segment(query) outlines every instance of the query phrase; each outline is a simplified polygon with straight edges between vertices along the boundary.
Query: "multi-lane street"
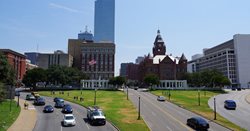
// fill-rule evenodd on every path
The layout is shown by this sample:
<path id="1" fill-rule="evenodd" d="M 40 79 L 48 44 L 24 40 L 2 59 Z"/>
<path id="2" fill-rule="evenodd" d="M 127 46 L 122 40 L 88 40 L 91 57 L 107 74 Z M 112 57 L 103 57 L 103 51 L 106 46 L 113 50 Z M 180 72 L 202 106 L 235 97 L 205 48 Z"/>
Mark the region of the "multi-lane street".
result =
<path id="1" fill-rule="evenodd" d="M 250 90 L 243 90 L 239 91 L 229 91 L 229 93 L 227 94 L 221 94 L 216 96 L 216 107 L 217 113 L 218 113 L 230 121 L 248 130 L 250 130 L 250 120 L 249 122 L 250 114 L 250 105 L 246 100 L 247 95 L 250 95 Z M 233 100 L 236 102 L 236 106 L 237 104 L 236 110 L 228 110 L 224 108 L 224 101 L 227 100 Z M 210 108 L 214 109 L 214 100 L 212 97 L 209 101 L 209 104 Z"/>
<path id="2" fill-rule="evenodd" d="M 193 130 L 193 129 L 186 125 L 186 123 L 187 119 L 194 116 L 198 116 L 198 115 L 179 107 L 171 103 L 167 102 L 161 102 L 157 101 L 157 97 L 148 92 L 141 92 L 136 90 L 130 89 L 129 90 L 129 98 L 137 108 L 138 109 L 139 102 L 138 99 L 140 95 L 140 105 L 141 115 L 149 127 L 152 131 L 182 131 Z M 228 129 L 217 124 L 211 121 L 207 120 L 210 126 L 209 130 L 212 131 L 226 131 L 230 129 Z"/>
<path id="3" fill-rule="evenodd" d="M 76 125 L 72 127 L 65 127 L 61 125 L 61 121 L 63 120 L 63 116 L 64 114 L 60 111 L 63 109 L 59 108 L 61 109 L 53 108 L 55 109 L 53 113 L 43 113 L 43 110 L 44 106 L 35 106 L 35 107 L 37 111 L 37 121 L 35 126 L 34 131 L 78 131 L 82 130 L 87 131 L 116 131 L 118 130 L 114 127 L 108 122 L 103 126 L 93 126 L 88 123 L 87 116 L 87 112 L 85 108 L 79 105 L 69 102 L 65 101 L 66 104 L 70 104 L 71 105 L 73 109 L 73 113 L 76 118 Z M 50 105 L 54 106 L 53 98 L 49 97 L 44 97 L 46 102 L 46 105 Z M 27 93 L 21 93 L 21 98 L 24 99 Z"/>

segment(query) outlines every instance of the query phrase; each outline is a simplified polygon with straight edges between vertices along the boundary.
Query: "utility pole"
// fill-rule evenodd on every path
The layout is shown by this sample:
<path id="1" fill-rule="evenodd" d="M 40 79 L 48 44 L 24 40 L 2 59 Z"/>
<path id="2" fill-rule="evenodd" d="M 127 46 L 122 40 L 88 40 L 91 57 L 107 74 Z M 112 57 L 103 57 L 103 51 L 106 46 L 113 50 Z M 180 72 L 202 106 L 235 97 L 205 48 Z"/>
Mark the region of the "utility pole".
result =
<path id="1" fill-rule="evenodd" d="M 128 99 L 128 85 L 127 87 L 127 101 Z"/>
<path id="2" fill-rule="evenodd" d="M 95 92 L 94 101 L 94 105 L 96 105 L 96 93 L 97 89 L 95 87 Z"/>
<path id="3" fill-rule="evenodd" d="M 198 104 L 200 107 L 200 90 L 198 90 Z"/>

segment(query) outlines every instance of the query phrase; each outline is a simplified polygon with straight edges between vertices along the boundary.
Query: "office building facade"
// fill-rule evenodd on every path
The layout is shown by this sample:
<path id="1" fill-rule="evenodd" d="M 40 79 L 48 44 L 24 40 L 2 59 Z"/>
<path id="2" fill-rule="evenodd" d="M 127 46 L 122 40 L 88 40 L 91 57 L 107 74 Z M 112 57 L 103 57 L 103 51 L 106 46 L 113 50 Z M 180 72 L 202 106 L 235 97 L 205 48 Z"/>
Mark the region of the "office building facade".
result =
<path id="1" fill-rule="evenodd" d="M 94 23 L 94 41 L 97 42 L 109 42 L 114 43 L 115 41 L 115 0 L 96 0 L 95 3 Z"/>
<path id="2" fill-rule="evenodd" d="M 231 82 L 233 87 L 240 87 L 244 88 L 249 87 L 250 79 L 250 67 L 249 69 L 250 61 L 250 51 L 249 53 L 250 47 L 250 35 L 248 34 L 235 34 L 232 39 L 223 43 L 208 49 L 204 50 L 203 51 L 203 56 L 200 57 L 192 60 L 188 62 L 188 68 L 189 72 L 199 72 L 208 69 L 215 69 L 219 71 L 225 75 Z"/>
<path id="3" fill-rule="evenodd" d="M 38 67 L 45 69 L 47 69 L 51 66 L 54 65 L 58 65 L 63 66 L 72 67 L 73 61 L 73 57 L 71 55 L 63 53 L 62 51 L 56 51 L 53 53 L 40 53 L 38 57 L 37 63 Z"/>
<path id="4" fill-rule="evenodd" d="M 31 64 L 37 65 L 37 59 L 39 55 L 39 53 L 37 52 L 25 52 L 24 54 L 26 55 L 27 59 L 29 59 Z"/>
<path id="5" fill-rule="evenodd" d="M 91 79 L 105 79 L 107 80 L 113 77 L 114 77 L 115 59 L 115 44 L 113 43 L 99 43 L 87 42 L 83 40 L 75 39 L 69 39 L 68 44 L 68 53 L 74 57 L 74 61 L 73 66 L 79 69 L 83 72 Z"/>

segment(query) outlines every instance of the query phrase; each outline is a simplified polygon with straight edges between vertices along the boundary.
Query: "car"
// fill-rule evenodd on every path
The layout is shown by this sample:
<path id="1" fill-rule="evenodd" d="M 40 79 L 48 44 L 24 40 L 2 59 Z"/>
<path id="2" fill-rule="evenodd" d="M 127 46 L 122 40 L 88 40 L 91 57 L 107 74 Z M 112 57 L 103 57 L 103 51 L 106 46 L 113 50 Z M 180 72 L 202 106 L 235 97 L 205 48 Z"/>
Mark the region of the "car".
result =
<path id="1" fill-rule="evenodd" d="M 48 112 L 53 112 L 54 110 L 54 108 L 50 105 L 46 105 L 43 110 L 43 112 L 47 113 Z"/>
<path id="2" fill-rule="evenodd" d="M 106 119 L 104 114 L 102 110 L 103 109 L 98 108 L 100 107 L 95 106 L 93 107 L 88 107 L 87 110 L 87 117 L 91 125 L 98 124 L 105 125 L 106 123 Z"/>
<path id="3" fill-rule="evenodd" d="M 159 101 L 165 101 L 167 99 L 163 96 L 158 96 L 157 99 Z"/>
<path id="4" fill-rule="evenodd" d="M 59 102 L 64 102 L 64 100 L 62 98 L 56 97 L 54 98 L 54 102 L 61 101 Z"/>
<path id="5" fill-rule="evenodd" d="M 63 126 L 75 126 L 76 125 L 76 121 L 74 115 L 72 114 L 65 114 L 62 122 Z"/>
<path id="6" fill-rule="evenodd" d="M 234 87 L 232 87 L 232 91 L 235 91 L 237 89 Z"/>
<path id="7" fill-rule="evenodd" d="M 209 125 L 207 121 L 201 117 L 192 117 L 188 119 L 187 120 L 187 125 L 191 127 L 196 130 L 208 130 L 209 129 Z"/>
<path id="8" fill-rule="evenodd" d="M 64 106 L 64 102 L 57 101 L 56 103 L 55 101 L 55 107 L 58 108 L 63 108 Z"/>
<path id="9" fill-rule="evenodd" d="M 241 88 L 237 88 L 237 91 L 241 91 Z"/>
<path id="10" fill-rule="evenodd" d="M 73 113 L 73 109 L 72 108 L 69 104 L 65 104 L 63 108 L 62 107 L 62 112 L 65 113 Z"/>
<path id="11" fill-rule="evenodd" d="M 36 98 L 31 94 L 27 94 L 26 96 L 26 100 L 35 100 Z"/>
<path id="12" fill-rule="evenodd" d="M 224 108 L 229 109 L 235 110 L 236 108 L 236 102 L 233 100 L 225 100 L 224 103 Z"/>
<path id="13" fill-rule="evenodd" d="M 41 97 L 39 97 L 34 100 L 34 105 L 45 105 L 45 99 Z"/>

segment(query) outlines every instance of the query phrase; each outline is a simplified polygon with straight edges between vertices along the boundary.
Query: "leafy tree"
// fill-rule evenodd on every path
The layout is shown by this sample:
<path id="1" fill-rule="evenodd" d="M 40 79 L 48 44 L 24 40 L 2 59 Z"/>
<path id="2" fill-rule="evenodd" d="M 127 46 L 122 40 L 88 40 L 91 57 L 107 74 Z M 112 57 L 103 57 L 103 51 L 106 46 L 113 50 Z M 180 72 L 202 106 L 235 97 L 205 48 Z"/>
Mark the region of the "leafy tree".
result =
<path id="1" fill-rule="evenodd" d="M 16 79 L 15 78 L 15 72 L 13 68 L 12 68 L 8 62 L 8 61 L 5 55 L 0 52 L 0 81 L 8 85 L 14 85 Z"/>
<path id="2" fill-rule="evenodd" d="M 4 84 L 0 82 L 0 104 L 4 99 L 6 94 L 4 93 L 6 93 L 4 88 Z"/>
<path id="3" fill-rule="evenodd" d="M 158 76 L 157 76 L 153 74 L 150 74 L 145 76 L 143 81 L 149 86 L 156 85 L 160 83 Z"/>
<path id="4" fill-rule="evenodd" d="M 117 86 L 116 85 L 120 86 L 124 84 L 125 82 L 126 84 L 126 79 L 124 77 L 118 76 L 116 77 L 114 77 L 109 80 L 109 84 L 113 85 Z"/>
<path id="5" fill-rule="evenodd" d="M 37 86 L 37 84 L 36 86 L 37 82 L 46 82 L 47 79 L 46 70 L 45 70 L 41 68 L 35 68 L 31 70 L 28 70 L 24 76 L 23 80 L 21 81 L 27 86 L 29 86 L 33 88 L 33 90 L 35 90 Z"/>

